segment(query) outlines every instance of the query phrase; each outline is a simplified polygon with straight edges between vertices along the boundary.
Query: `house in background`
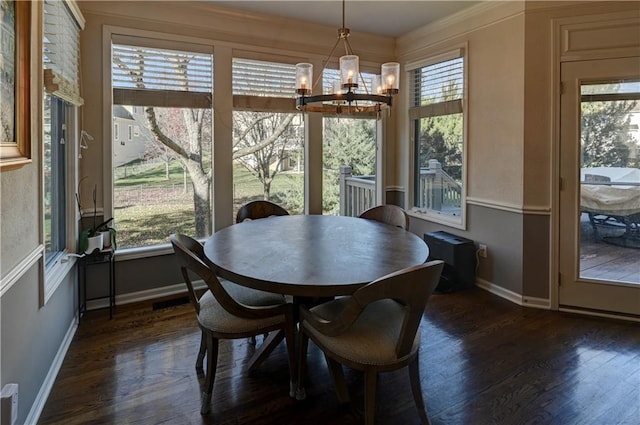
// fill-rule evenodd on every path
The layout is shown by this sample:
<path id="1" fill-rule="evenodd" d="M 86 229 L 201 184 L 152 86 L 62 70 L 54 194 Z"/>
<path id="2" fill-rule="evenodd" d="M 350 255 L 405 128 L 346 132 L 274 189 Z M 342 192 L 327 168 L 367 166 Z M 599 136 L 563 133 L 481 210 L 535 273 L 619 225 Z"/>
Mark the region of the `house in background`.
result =
<path id="1" fill-rule="evenodd" d="M 364 67 L 371 71 L 387 60 L 397 60 L 403 69 L 400 91 L 389 116 L 378 122 L 380 203 L 402 204 L 411 214 L 411 231 L 422 237 L 425 232 L 444 230 L 488 245 L 489 257 L 479 262 L 477 285 L 525 307 L 579 311 L 597 309 L 597 314 L 614 316 L 639 300 L 613 288 L 599 288 L 591 295 L 607 305 L 594 308 L 572 292 L 559 289 L 573 286 L 577 253 L 571 247 L 576 235 L 565 236 L 578 207 L 564 198 L 575 199 L 579 166 L 572 160 L 576 147 L 573 135 L 563 133 L 573 121 L 562 114 L 575 100 L 575 81 L 624 77 L 639 80 L 640 72 L 627 73 L 640 56 L 640 9 L 637 2 L 601 2 L 477 2 L 459 13 L 395 37 L 369 33 L 353 33 L 352 43 Z M 277 16 L 277 8 L 270 11 L 276 18 L 245 11 L 235 11 L 202 2 L 139 1 L 117 2 L 68 2 L 79 31 L 83 105 L 71 116 L 69 136 L 71 195 L 82 177 L 96 184 L 98 210 L 108 216 L 113 210 L 113 170 L 119 163 L 115 132 L 129 150 L 128 125 L 132 125 L 132 143 L 146 135 L 135 136 L 136 114 L 131 110 L 113 120 L 110 53 L 112 45 L 136 43 L 155 49 L 182 49 L 214 58 L 215 96 L 209 101 L 215 112 L 213 118 L 213 230 L 233 224 L 231 140 L 234 99 L 232 87 L 234 58 L 291 64 L 310 61 L 320 70 L 328 49 L 335 41 L 335 28 Z M 1 173 L 0 267 L 1 385 L 18 382 L 20 394 L 18 423 L 35 423 L 78 325 L 77 269 L 72 259 L 48 265 L 44 250 L 45 223 L 41 191 L 43 162 L 40 102 L 43 95 L 42 62 L 33 64 L 32 161 L 23 167 Z M 412 124 L 421 112 L 411 102 L 411 82 L 419 70 L 452 58 L 464 58 L 465 93 L 460 102 L 465 119 L 463 216 L 454 220 L 415 209 L 415 135 Z M 181 291 L 182 280 L 171 256 L 171 249 L 167 244 L 116 253 L 117 304 L 122 304 Z M 305 149 L 305 213 L 316 214 L 322 212 L 322 117 L 310 113 L 305 122 L 308 139 Z M 63 207 L 67 212 L 66 249 L 75 251 L 76 225 L 81 218 L 72 195 Z M 76 159 L 81 127 L 96 138 Z M 39 22 L 41 10 L 52 2 L 37 2 L 33 4 L 34 22 Z M 91 191 L 81 193 L 81 205 L 91 205 Z M 252 99 L 250 106 L 257 110 L 266 105 Z M 129 158 L 140 153 L 138 147 L 125 155 Z"/>

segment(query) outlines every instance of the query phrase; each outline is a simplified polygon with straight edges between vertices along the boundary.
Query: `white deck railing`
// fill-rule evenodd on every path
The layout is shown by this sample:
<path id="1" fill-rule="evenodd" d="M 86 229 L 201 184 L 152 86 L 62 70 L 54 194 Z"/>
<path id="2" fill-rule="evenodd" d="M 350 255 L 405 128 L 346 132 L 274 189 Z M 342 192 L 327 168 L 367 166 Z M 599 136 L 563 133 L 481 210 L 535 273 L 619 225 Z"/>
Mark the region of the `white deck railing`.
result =
<path id="1" fill-rule="evenodd" d="M 352 176 L 352 167 L 343 165 L 340 169 L 340 215 L 345 216 L 351 216 L 356 217 L 366 210 L 376 205 L 375 176 Z"/>
<path id="2" fill-rule="evenodd" d="M 461 204 L 461 196 L 462 188 L 457 182 L 442 169 L 442 165 L 436 160 L 428 160 L 428 167 L 424 167 L 420 169 L 420 176 L 416 202 L 419 207 L 436 211 L 441 211 L 444 209 L 459 208 Z"/>
<path id="3" fill-rule="evenodd" d="M 416 203 L 421 208 L 438 211 L 459 209 L 461 204 L 461 186 L 442 169 L 442 165 L 436 160 L 428 160 L 428 167 L 421 168 Z M 341 166 L 340 171 L 340 215 L 351 216 L 358 216 L 367 209 L 375 206 L 376 202 L 375 176 L 353 176 L 351 166 Z"/>

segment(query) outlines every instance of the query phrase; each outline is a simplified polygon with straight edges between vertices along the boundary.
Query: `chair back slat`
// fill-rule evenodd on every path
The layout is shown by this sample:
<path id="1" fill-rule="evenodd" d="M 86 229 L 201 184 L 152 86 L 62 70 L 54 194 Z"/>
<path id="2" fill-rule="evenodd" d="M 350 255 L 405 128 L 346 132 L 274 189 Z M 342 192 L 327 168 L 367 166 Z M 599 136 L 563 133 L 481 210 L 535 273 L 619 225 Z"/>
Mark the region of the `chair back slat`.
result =
<path id="1" fill-rule="evenodd" d="M 442 260 L 435 260 L 423 264 L 404 269 L 382 277 L 357 290 L 349 300 L 340 314 L 320 331 L 331 336 L 340 334 L 349 328 L 357 319 L 365 308 L 373 302 L 385 299 L 392 299 L 406 307 L 404 318 L 396 347 L 396 353 L 399 358 L 405 356 L 410 353 L 427 301 L 438 283 L 444 264 Z"/>
<path id="2" fill-rule="evenodd" d="M 208 288 L 222 307 L 230 313 L 239 317 L 254 319 L 273 316 L 282 306 L 247 306 L 238 302 L 232 297 L 229 294 L 221 284 L 205 256 L 203 247 L 199 242 L 188 236 L 180 234 L 175 234 L 170 236 L 170 240 L 181 267 L 183 276 L 189 292 L 189 297 L 199 313 L 199 304 L 189 273 L 191 271 L 200 277 L 206 284 Z"/>
<path id="3" fill-rule="evenodd" d="M 236 218 L 236 223 L 240 223 L 248 219 L 252 220 L 270 217 L 271 216 L 280 216 L 289 215 L 289 213 L 282 207 L 272 202 L 264 200 L 256 200 L 243 205 L 238 211 Z"/>
<path id="4" fill-rule="evenodd" d="M 360 214 L 359 218 L 363 218 L 381 222 L 407 230 L 409 227 L 409 217 L 405 210 L 398 206 L 390 204 L 388 205 L 380 205 L 369 209 Z"/>

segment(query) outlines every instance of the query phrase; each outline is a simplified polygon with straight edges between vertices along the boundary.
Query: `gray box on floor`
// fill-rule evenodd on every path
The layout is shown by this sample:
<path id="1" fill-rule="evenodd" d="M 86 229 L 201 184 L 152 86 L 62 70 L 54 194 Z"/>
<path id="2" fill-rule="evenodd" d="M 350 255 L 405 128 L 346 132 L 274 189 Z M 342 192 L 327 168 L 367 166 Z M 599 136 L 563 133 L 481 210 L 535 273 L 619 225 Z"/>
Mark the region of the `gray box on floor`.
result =
<path id="1" fill-rule="evenodd" d="M 424 239 L 429 247 L 429 260 L 439 259 L 445 261 L 445 266 L 439 283 L 435 291 L 437 293 L 453 292 L 459 290 L 471 288 L 475 283 L 476 261 L 476 250 L 474 242 L 472 240 L 461 237 L 442 231 L 437 231 L 424 234 Z"/>

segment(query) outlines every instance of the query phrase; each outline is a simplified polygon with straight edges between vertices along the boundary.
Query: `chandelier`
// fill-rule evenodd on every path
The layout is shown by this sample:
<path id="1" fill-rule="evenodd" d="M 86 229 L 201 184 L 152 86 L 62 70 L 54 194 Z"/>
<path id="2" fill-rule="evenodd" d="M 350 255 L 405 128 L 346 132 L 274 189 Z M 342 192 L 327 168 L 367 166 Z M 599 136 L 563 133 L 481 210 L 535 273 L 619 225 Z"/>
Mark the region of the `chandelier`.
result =
<path id="1" fill-rule="evenodd" d="M 345 25 L 345 0 L 342 0 L 342 27 L 338 29 L 338 38 L 325 61 L 320 74 L 312 86 L 313 76 L 313 63 L 296 63 L 296 92 L 298 96 L 296 103 L 297 109 L 306 112 L 320 112 L 329 114 L 379 112 L 390 107 L 392 103 L 392 96 L 398 93 L 399 83 L 399 63 L 395 62 L 384 63 L 381 67 L 381 74 L 373 76 L 369 82 L 365 82 L 359 70 L 359 57 L 354 54 L 348 39 L 350 31 Z M 333 94 L 311 95 L 320 80 L 327 65 L 333 56 L 336 48 L 341 41 L 344 46 L 345 54 L 339 58 L 340 68 L 339 72 L 340 80 L 335 82 L 333 86 Z M 364 92 L 356 92 L 359 86 L 359 80 L 363 84 Z"/>

